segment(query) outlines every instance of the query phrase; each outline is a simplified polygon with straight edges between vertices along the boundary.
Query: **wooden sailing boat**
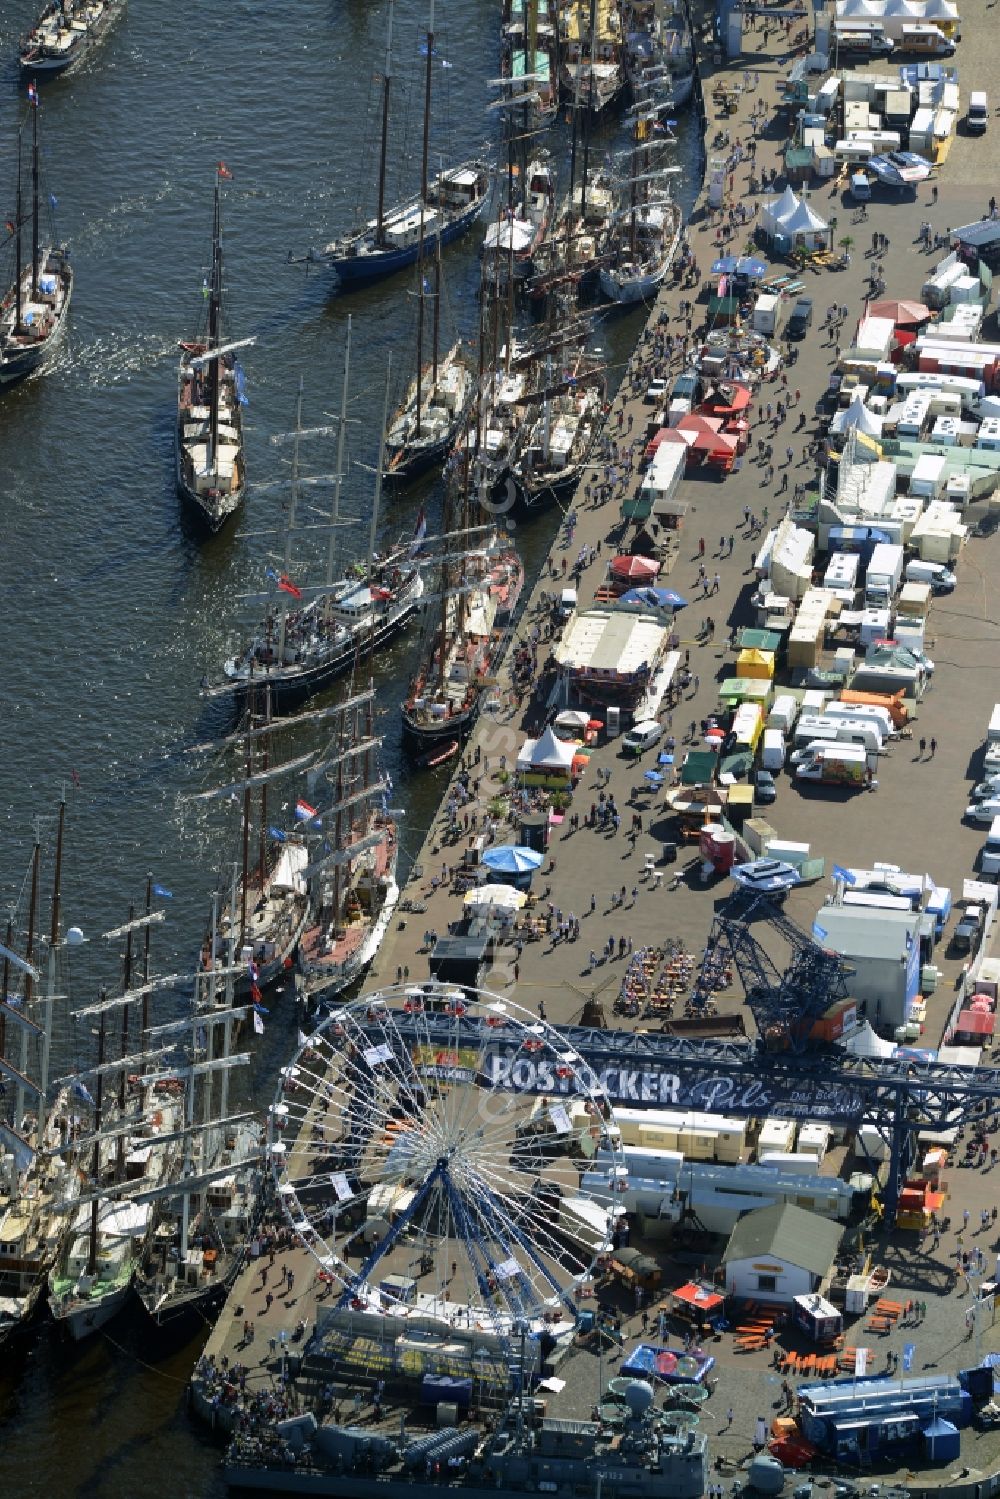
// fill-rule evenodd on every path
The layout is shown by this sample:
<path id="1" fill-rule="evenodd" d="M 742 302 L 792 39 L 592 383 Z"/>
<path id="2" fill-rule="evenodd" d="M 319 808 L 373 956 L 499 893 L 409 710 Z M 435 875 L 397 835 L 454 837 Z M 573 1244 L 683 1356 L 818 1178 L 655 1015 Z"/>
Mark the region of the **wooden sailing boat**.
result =
<path id="1" fill-rule="evenodd" d="M 587 109 L 596 114 L 605 109 L 619 93 L 624 84 L 622 46 L 622 20 L 617 0 L 589 0 L 589 7 L 581 0 L 574 4 L 571 0 L 563 11 L 560 42 L 562 59 L 560 76 L 564 92 L 571 100 L 582 99 Z"/>
<path id="2" fill-rule="evenodd" d="M 211 274 L 205 286 L 207 305 L 207 332 L 201 340 L 181 343 L 182 355 L 179 368 L 175 446 L 176 481 L 179 492 L 210 531 L 217 531 L 235 513 L 245 496 L 246 484 L 242 408 L 247 402 L 243 372 L 235 357 L 235 351 L 253 339 L 224 345 L 222 326 L 223 279 L 221 236 L 220 181 L 231 175 L 220 161 L 215 178 Z"/>
<path id="3" fill-rule="evenodd" d="M 558 28 L 553 14 L 554 6 L 546 0 L 508 0 L 503 23 L 503 76 L 497 81 L 506 91 L 500 108 L 526 110 L 526 124 L 533 129 L 540 129 L 554 122 L 558 111 L 559 95 L 558 66 Z"/>
<path id="4" fill-rule="evenodd" d="M 290 582 L 300 482 L 299 447 L 304 437 L 329 434 L 332 428 L 302 428 L 302 385 L 300 381 L 293 445 L 287 526 L 283 538 L 283 564 L 280 574 L 268 569 L 276 590 L 265 598 L 272 607 L 263 625 L 223 668 L 223 682 L 208 693 L 235 692 L 243 703 L 263 684 L 268 689 L 272 707 L 280 713 L 299 705 L 357 663 L 358 658 L 384 647 L 402 631 L 417 609 L 423 594 L 423 580 L 414 554 L 420 538 L 395 546 L 383 557 L 376 552 L 385 450 L 385 418 L 375 481 L 375 495 L 366 558 L 340 578 L 335 575 L 336 541 L 344 522 L 339 513 L 343 478 L 350 354 L 351 323 L 348 319 L 344 380 L 338 426 L 338 447 L 324 582 L 306 589 Z M 292 599 L 304 602 L 290 608 Z"/>
<path id="5" fill-rule="evenodd" d="M 40 170 L 37 91 L 33 85 L 28 89 L 32 121 L 31 144 L 30 262 L 25 262 L 23 251 L 23 230 L 30 217 L 25 211 L 22 181 L 22 133 L 19 129 L 15 213 L 7 223 L 7 244 L 14 245 L 14 278 L 0 305 L 0 386 L 13 383 L 37 371 L 50 359 L 63 335 L 73 290 L 73 275 L 66 246 L 57 244 L 54 235 L 47 247 L 42 245 L 40 235 Z"/>
<path id="6" fill-rule="evenodd" d="M 388 210 L 385 205 L 392 52 L 393 0 L 389 0 L 385 62 L 382 77 L 381 126 L 377 187 L 377 213 L 365 226 L 308 252 L 306 259 L 335 269 L 342 289 L 369 282 L 405 268 L 466 233 L 482 210 L 489 194 L 490 174 L 487 162 L 475 158 L 423 179 L 420 195 Z M 431 0 L 427 68 L 429 74 L 433 57 L 434 6 Z"/>
<path id="7" fill-rule="evenodd" d="M 556 380 L 552 378 L 551 359 L 548 366 L 549 375 L 535 420 L 527 430 L 512 469 L 524 505 L 529 509 L 572 491 L 578 483 L 603 423 L 605 391 L 602 369 L 587 359 L 582 347 L 578 347 L 568 368 L 562 362 L 562 372 Z"/>
<path id="8" fill-rule="evenodd" d="M 673 0 L 628 0 L 626 11 L 625 75 L 635 104 L 666 113 L 678 112 L 689 103 L 693 92 L 695 72 L 694 48 L 689 21 L 684 5 Z"/>
<path id="9" fill-rule="evenodd" d="M 105 39 L 115 22 L 123 16 L 127 7 L 127 0 L 50 0 L 19 47 L 19 63 L 22 74 L 41 79 L 68 75 L 77 70 Z"/>
<path id="10" fill-rule="evenodd" d="M 57 956 L 60 944 L 61 877 L 65 816 L 65 798 L 60 803 L 55 854 L 51 923 L 44 981 L 34 965 L 41 843 L 37 828 L 32 858 L 26 946 L 23 958 L 13 950 L 14 922 L 8 919 L 0 979 L 0 1072 L 6 1084 L 4 1116 L 0 1124 L 0 1347 L 28 1326 L 40 1302 L 49 1273 L 56 1262 L 66 1236 L 67 1219 L 55 1209 L 59 1203 L 72 1204 L 79 1192 L 79 1178 L 71 1155 L 70 1088 L 63 1086 L 50 1102 L 48 1092 Z M 38 1081 L 30 1076 L 29 1052 L 33 1042 L 38 1047 Z M 20 995 L 14 996 L 14 974 L 20 982 Z M 40 983 L 40 998 L 35 997 L 35 985 Z"/>

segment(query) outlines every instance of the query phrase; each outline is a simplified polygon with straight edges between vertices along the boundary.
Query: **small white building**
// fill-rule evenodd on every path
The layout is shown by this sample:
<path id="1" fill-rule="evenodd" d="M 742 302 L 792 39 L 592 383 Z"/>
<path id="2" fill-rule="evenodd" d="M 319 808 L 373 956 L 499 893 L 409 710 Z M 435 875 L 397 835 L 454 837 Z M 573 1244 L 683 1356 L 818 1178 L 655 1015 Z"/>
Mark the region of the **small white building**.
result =
<path id="1" fill-rule="evenodd" d="M 726 1294 L 739 1298 L 790 1305 L 795 1297 L 820 1291 L 827 1283 L 842 1237 L 840 1226 L 792 1204 L 784 1203 L 748 1213 L 735 1224 L 723 1257 Z"/>

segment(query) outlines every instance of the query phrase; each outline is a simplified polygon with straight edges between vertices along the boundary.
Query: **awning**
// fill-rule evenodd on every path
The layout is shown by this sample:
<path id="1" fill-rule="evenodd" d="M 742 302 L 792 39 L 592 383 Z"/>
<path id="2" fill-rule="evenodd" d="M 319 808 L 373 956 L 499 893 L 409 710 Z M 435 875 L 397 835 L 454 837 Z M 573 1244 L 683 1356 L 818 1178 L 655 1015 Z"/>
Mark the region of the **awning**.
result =
<path id="1" fill-rule="evenodd" d="M 709 1288 L 694 1282 L 688 1282 L 670 1294 L 673 1298 L 696 1310 L 703 1311 L 709 1311 L 720 1308 L 723 1304 L 724 1297 Z"/>
<path id="2" fill-rule="evenodd" d="M 889 318 L 898 326 L 915 326 L 931 318 L 931 311 L 925 304 L 909 299 L 890 299 L 869 303 L 867 311 L 870 316 Z"/>
<path id="3" fill-rule="evenodd" d="M 616 557 L 611 564 L 611 572 L 613 576 L 620 579 L 649 581 L 657 576 L 659 572 L 659 563 L 654 559 L 646 557 L 629 555 Z"/>

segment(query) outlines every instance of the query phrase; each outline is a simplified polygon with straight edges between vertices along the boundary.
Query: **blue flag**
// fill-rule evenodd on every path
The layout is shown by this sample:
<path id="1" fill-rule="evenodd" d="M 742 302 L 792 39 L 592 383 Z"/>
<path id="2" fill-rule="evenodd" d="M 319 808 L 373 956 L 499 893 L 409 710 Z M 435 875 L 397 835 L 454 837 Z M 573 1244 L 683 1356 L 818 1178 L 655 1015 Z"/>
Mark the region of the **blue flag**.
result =
<path id="1" fill-rule="evenodd" d="M 239 404 L 244 407 L 249 405 L 249 401 L 246 388 L 246 382 L 245 373 L 241 364 L 237 361 L 234 368 L 236 395 Z"/>
<path id="2" fill-rule="evenodd" d="M 58 204 L 58 200 L 56 196 L 50 193 L 49 198 L 50 204 L 53 209 L 57 208 Z"/>
<path id="3" fill-rule="evenodd" d="M 152 893 L 159 898 L 166 899 L 173 899 L 172 892 L 161 884 L 154 883 L 152 887 Z"/>
<path id="4" fill-rule="evenodd" d="M 915 1353 L 915 1343 L 909 1342 L 904 1344 L 902 1359 L 902 1367 L 905 1373 L 912 1370 Z"/>
<path id="5" fill-rule="evenodd" d="M 287 835 L 280 829 L 271 825 L 268 829 L 269 836 L 275 841 L 279 843 L 285 843 Z"/>
<path id="6" fill-rule="evenodd" d="M 90 1106 L 95 1106 L 95 1102 L 90 1092 L 84 1083 L 77 1079 L 73 1084 L 72 1089 L 74 1096 Z"/>

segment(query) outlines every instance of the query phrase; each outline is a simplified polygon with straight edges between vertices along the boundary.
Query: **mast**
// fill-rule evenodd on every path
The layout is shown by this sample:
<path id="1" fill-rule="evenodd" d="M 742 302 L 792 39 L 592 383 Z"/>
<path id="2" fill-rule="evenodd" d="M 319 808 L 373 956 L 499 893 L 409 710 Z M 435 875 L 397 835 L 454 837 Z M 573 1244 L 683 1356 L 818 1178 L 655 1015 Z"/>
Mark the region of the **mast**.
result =
<path id="1" fill-rule="evenodd" d="M 91 1161 L 91 1172 L 94 1190 L 94 1197 L 91 1207 L 91 1215 L 87 1272 L 88 1276 L 93 1276 L 96 1270 L 97 1262 L 99 1216 L 101 1197 L 99 1189 L 101 1180 L 100 1139 L 103 1115 L 104 1072 L 106 1024 L 105 1013 L 102 1009 L 98 1034 L 98 1065 L 94 1111 L 94 1129 L 95 1137 Z M 103 989 L 99 992 L 102 1004 L 106 998 L 107 991 Z"/>
<path id="2" fill-rule="evenodd" d="M 590 146 L 594 108 L 594 72 L 597 19 L 597 0 L 590 0 L 590 61 L 588 75 L 588 113 L 584 125 L 584 147 L 581 190 L 581 222 L 585 219 L 587 189 L 588 183 Z"/>
<path id="3" fill-rule="evenodd" d="M 260 888 L 263 895 L 267 871 L 267 800 L 268 781 L 263 779 L 260 789 L 260 820 L 258 834 L 258 862 L 260 873 Z M 264 734 L 261 750 L 262 772 L 269 769 L 269 735 Z M 271 691 L 269 683 L 265 688 L 265 706 L 264 723 L 271 724 Z"/>
<path id="4" fill-rule="evenodd" d="M 209 384 L 210 430 L 208 461 L 209 473 L 216 469 L 219 440 L 219 420 L 222 371 L 221 358 L 216 352 L 221 346 L 221 310 L 222 276 L 219 175 L 217 170 L 214 196 L 212 272 L 209 307 L 208 350 L 214 356 L 209 359 Z"/>
<path id="5" fill-rule="evenodd" d="M 63 788 L 59 806 L 48 955 L 45 987 L 42 1005 L 42 1032 L 39 1087 L 38 1122 L 36 1140 L 38 1150 L 44 1148 L 47 1119 L 47 1099 L 51 1046 L 53 1001 L 55 992 L 56 951 L 59 943 L 61 908 L 61 881 L 66 800 Z M 2 992 L 6 996 L 6 983 Z"/>
<path id="6" fill-rule="evenodd" d="M 5 938 L 5 950 L 2 967 L 2 977 L 0 977 L 0 993 L 5 999 L 8 992 L 10 965 L 7 954 L 11 949 L 13 940 L 14 930 L 13 917 L 8 915 Z M 0 1058 L 6 1055 L 6 1019 L 4 1014 L 0 1012 Z"/>
<path id="7" fill-rule="evenodd" d="M 351 348 L 352 319 L 349 314 L 347 321 L 343 382 L 340 407 L 337 449 L 337 460 L 334 485 L 330 532 L 328 540 L 326 566 L 326 586 L 328 590 L 332 589 L 339 517 L 339 512 L 344 466 L 344 454 L 347 424 L 347 414 Z M 327 610 L 329 605 L 329 595 L 327 595 Z"/>
<path id="8" fill-rule="evenodd" d="M 393 0 L 389 0 L 385 62 L 383 76 L 382 113 L 375 240 L 375 247 L 382 248 L 384 241 L 384 215 L 390 90 L 392 57 L 391 52 L 393 12 Z"/>
<path id="9" fill-rule="evenodd" d="M 375 554 L 377 540 L 378 522 L 385 467 L 385 459 L 389 418 L 389 403 L 392 357 L 390 352 L 387 358 L 386 380 L 379 453 L 376 470 L 372 518 L 369 541 L 369 551 L 370 567 Z"/>
<path id="10" fill-rule="evenodd" d="M 22 229 L 23 207 L 22 174 L 22 129 L 18 130 L 18 160 L 16 194 L 15 235 L 15 330 L 20 331 L 23 319 L 22 274 L 23 257 L 22 252 Z"/>
<path id="11" fill-rule="evenodd" d="M 231 1014 L 233 1001 L 235 954 L 232 922 L 230 923 L 226 954 L 225 1001 L 225 1014 L 223 1036 L 223 1056 L 228 1058 L 231 1052 L 232 1042 L 232 1019 Z M 220 1087 L 220 1118 L 226 1118 L 229 1110 L 229 1068 L 223 1066 Z M 235 898 L 235 892 L 238 870 L 234 863 L 232 877 L 232 892 L 230 900 L 230 908 Z"/>
<path id="12" fill-rule="evenodd" d="M 123 993 L 128 994 L 131 983 L 133 943 L 133 925 L 135 917 L 135 902 L 129 904 L 128 917 L 128 927 L 123 964 Z M 123 1061 L 129 1054 L 129 1005 L 125 1005 L 122 1010 L 121 1033 L 121 1057 Z M 119 1081 L 118 1098 L 119 1118 L 125 1117 L 127 1105 L 127 1070 L 123 1065 Z M 116 1177 L 120 1182 L 124 1177 L 125 1151 L 126 1139 L 125 1135 L 119 1135 L 116 1145 Z"/>
<path id="13" fill-rule="evenodd" d="M 148 872 L 146 877 L 145 910 L 146 923 L 144 933 L 143 961 L 142 966 L 142 984 L 144 991 L 142 1000 L 141 1019 L 141 1027 L 143 1040 L 149 1023 L 149 994 L 147 990 L 150 970 L 151 916 L 152 909 L 153 881 L 152 873 Z"/>
<path id="14" fill-rule="evenodd" d="M 34 958 L 41 850 L 40 822 L 36 819 L 31 871 L 31 884 L 25 952 L 26 963 L 33 966 Z M 23 1087 L 18 1084 L 15 1095 L 15 1126 L 19 1127 L 24 1114 L 25 1100 Z M 20 1072 L 26 1074 L 28 1063 L 28 1033 L 26 1027 L 21 1027 Z M 34 982 L 31 973 L 26 972 L 24 986 L 24 1014 L 28 1014 L 33 994 Z"/>
<path id="15" fill-rule="evenodd" d="M 432 328 L 432 389 L 436 388 L 438 379 L 440 319 L 441 289 L 441 237 L 439 232 L 435 242 L 435 274 L 434 297 Z"/>
<path id="16" fill-rule="evenodd" d="M 292 538 L 296 514 L 298 491 L 300 441 L 302 429 L 301 419 L 304 383 L 303 376 L 300 374 L 296 406 L 296 419 L 292 450 L 288 519 L 285 537 L 285 545 L 283 563 L 283 575 L 288 578 L 291 565 Z M 280 668 L 284 663 L 285 636 L 287 620 L 287 594 L 283 592 L 279 625 L 277 660 Z"/>
<path id="17" fill-rule="evenodd" d="M 37 298 L 38 290 L 39 248 L 39 153 L 37 123 L 38 113 L 38 102 L 36 93 L 32 113 L 32 265 L 31 292 L 33 300 Z"/>
<path id="18" fill-rule="evenodd" d="M 246 783 L 243 802 L 242 839 L 242 874 L 240 892 L 240 946 L 241 952 L 246 940 L 249 872 L 249 849 L 251 806 L 251 791 L 250 780 L 253 768 L 252 736 L 248 735 L 245 765 Z M 214 950 L 211 954 L 211 965 L 214 970 L 215 964 Z M 251 728 L 253 723 L 253 715 L 251 711 L 250 718 Z"/>
<path id="19" fill-rule="evenodd" d="M 424 278 L 424 235 L 428 190 L 428 165 L 434 35 L 434 0 L 430 0 L 430 9 L 426 41 L 427 55 L 426 62 L 421 174 L 419 244 L 418 249 L 418 311 L 417 334 L 416 413 L 415 437 L 419 439 L 421 435 L 423 337 L 424 329 L 425 303 Z"/>

